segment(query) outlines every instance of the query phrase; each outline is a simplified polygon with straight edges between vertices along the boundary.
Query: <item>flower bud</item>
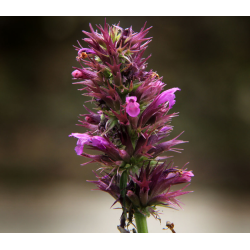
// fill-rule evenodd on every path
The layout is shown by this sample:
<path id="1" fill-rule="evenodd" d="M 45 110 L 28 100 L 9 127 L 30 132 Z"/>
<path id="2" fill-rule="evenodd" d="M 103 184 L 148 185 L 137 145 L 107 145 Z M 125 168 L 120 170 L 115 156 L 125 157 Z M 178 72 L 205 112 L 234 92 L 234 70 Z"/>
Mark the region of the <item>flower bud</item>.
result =
<path id="1" fill-rule="evenodd" d="M 82 72 L 78 70 L 74 70 L 72 73 L 73 78 L 80 79 L 83 77 L 83 73 Z"/>

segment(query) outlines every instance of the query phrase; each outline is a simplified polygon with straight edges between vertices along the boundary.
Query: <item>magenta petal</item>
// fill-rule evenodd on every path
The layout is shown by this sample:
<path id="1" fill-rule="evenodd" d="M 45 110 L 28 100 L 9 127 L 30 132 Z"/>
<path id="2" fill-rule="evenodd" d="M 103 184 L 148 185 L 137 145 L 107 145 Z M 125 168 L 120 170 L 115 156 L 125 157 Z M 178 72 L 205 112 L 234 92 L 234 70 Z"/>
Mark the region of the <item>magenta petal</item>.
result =
<path id="1" fill-rule="evenodd" d="M 77 155 L 81 155 L 83 152 L 83 145 L 79 145 L 75 147 L 75 151 Z"/>
<path id="2" fill-rule="evenodd" d="M 129 104 L 128 106 L 127 104 L 126 111 L 129 115 L 129 116 L 134 117 L 138 116 L 140 112 L 140 110 L 139 105 L 131 104 Z"/>
<path id="3" fill-rule="evenodd" d="M 83 48 L 78 51 L 78 56 L 81 57 L 81 54 L 84 52 L 88 54 L 96 54 L 94 50 L 86 48 Z"/>
<path id="4" fill-rule="evenodd" d="M 126 103 L 129 104 L 131 102 L 136 102 L 137 101 L 137 97 L 135 96 L 129 96 L 131 97 L 126 97 Z"/>
<path id="5" fill-rule="evenodd" d="M 82 72 L 78 70 L 74 70 L 72 73 L 73 78 L 77 78 L 75 79 L 82 78 L 83 77 L 83 73 Z"/>
<path id="6" fill-rule="evenodd" d="M 80 133 L 73 133 L 69 135 L 69 137 L 73 137 L 72 136 L 76 138 L 78 138 L 77 145 L 75 148 L 75 153 L 76 151 L 77 155 L 81 155 L 83 152 L 83 148 L 85 143 L 86 145 L 90 137 L 88 134 Z"/>
<path id="7" fill-rule="evenodd" d="M 68 136 L 70 137 L 74 136 L 72 137 L 78 138 L 77 145 L 75 148 L 77 155 L 81 155 L 83 152 L 83 148 L 85 144 L 91 146 L 92 146 L 101 150 L 105 150 L 106 148 L 106 146 L 111 146 L 110 142 L 109 142 L 104 138 L 100 136 L 92 136 L 88 134 L 84 133 L 73 133 Z"/>
<path id="8" fill-rule="evenodd" d="M 72 137 L 72 136 L 79 139 L 84 140 L 86 140 L 90 138 L 90 136 L 88 134 L 84 133 L 72 133 L 68 136 L 71 137 Z"/>
<path id="9" fill-rule="evenodd" d="M 169 103 L 169 108 L 171 109 L 175 103 L 177 101 L 173 100 L 175 99 L 175 94 L 174 94 L 177 90 L 179 91 L 182 89 L 175 87 L 177 88 L 172 88 L 167 90 L 163 92 L 159 95 L 155 104 L 157 106 L 168 101 Z"/>
<path id="10" fill-rule="evenodd" d="M 98 136 L 94 136 L 92 139 L 92 146 L 96 147 L 102 150 L 103 150 L 107 147 L 104 146 L 110 144 L 102 137 Z"/>
<path id="11" fill-rule="evenodd" d="M 190 182 L 191 181 L 191 177 L 192 177 L 195 175 L 191 172 L 193 171 L 183 171 L 183 172 L 179 177 L 174 180 L 173 184 L 180 183 Z"/>
<path id="12" fill-rule="evenodd" d="M 127 106 L 126 107 L 126 111 L 129 115 L 129 116 L 133 117 L 137 117 L 138 116 L 140 112 L 139 103 L 135 102 L 137 101 L 137 97 L 135 96 L 129 96 L 131 97 L 126 97 L 126 102 Z"/>

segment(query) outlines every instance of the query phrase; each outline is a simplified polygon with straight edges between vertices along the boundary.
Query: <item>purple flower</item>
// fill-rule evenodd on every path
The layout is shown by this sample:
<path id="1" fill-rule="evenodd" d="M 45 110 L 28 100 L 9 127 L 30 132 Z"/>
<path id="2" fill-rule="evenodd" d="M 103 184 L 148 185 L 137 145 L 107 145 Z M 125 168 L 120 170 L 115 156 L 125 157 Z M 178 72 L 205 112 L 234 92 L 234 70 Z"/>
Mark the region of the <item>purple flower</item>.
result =
<path id="1" fill-rule="evenodd" d="M 155 99 L 155 98 L 162 90 L 165 85 L 161 80 L 157 78 L 157 74 L 154 72 L 149 72 L 145 79 L 142 83 L 136 90 L 134 94 L 137 98 L 140 103 L 147 103 Z"/>
<path id="2" fill-rule="evenodd" d="M 96 54 L 94 50 L 86 48 L 83 48 L 79 50 L 78 53 L 78 57 L 81 58 L 85 59 L 87 56 L 87 54 Z"/>
<path id="3" fill-rule="evenodd" d="M 155 218 L 159 218 L 158 212 L 155 207 L 156 205 L 173 208 L 180 207 L 179 200 L 175 197 L 185 194 L 192 192 L 193 191 L 181 191 L 188 186 L 186 186 L 180 190 L 174 191 L 170 190 L 173 185 L 178 184 L 182 184 L 190 182 L 192 177 L 194 176 L 192 172 L 180 169 L 176 167 L 170 169 L 170 164 L 163 163 L 153 168 L 150 167 L 150 163 L 149 165 L 140 167 L 138 175 L 130 174 L 130 180 L 126 186 L 126 207 L 128 211 L 131 206 L 136 209 L 141 213 L 149 216 L 151 213 Z M 120 188 L 119 184 L 120 174 L 111 178 L 110 175 L 105 175 L 100 177 L 96 175 L 98 179 L 97 181 L 88 181 L 96 184 L 100 191 L 104 191 L 108 193 L 115 198 L 116 202 L 112 205 L 119 201 L 121 205 L 123 205 L 122 198 L 120 195 Z"/>
<path id="4" fill-rule="evenodd" d="M 106 145 L 110 144 L 102 137 L 98 136 L 91 136 L 85 133 L 71 133 L 73 134 L 69 135 L 70 137 L 74 136 L 72 137 L 78 138 L 77 145 L 75 148 L 77 155 L 81 155 L 83 152 L 83 148 L 85 144 L 88 145 L 95 147 L 101 150 L 105 149 L 105 145 Z"/>
<path id="5" fill-rule="evenodd" d="M 175 92 L 181 90 L 176 87 L 163 91 L 166 85 L 156 71 L 151 70 L 147 71 L 147 61 L 151 55 L 144 58 L 144 53 L 151 39 L 145 37 L 151 28 L 145 29 L 146 23 L 140 32 L 133 32 L 132 26 L 126 29 L 121 28 L 119 24 L 110 26 L 105 22 L 104 26 L 97 25 L 98 31 L 90 25 L 90 32 L 82 31 L 88 37 L 83 39 L 87 44 L 85 49 L 78 41 L 79 47 L 75 47 L 77 54 L 76 58 L 80 66 L 74 68 L 72 75 L 75 80 L 81 79 L 74 83 L 82 85 L 80 89 L 86 91 L 83 95 L 88 96 L 95 105 L 95 113 L 85 107 L 89 113 L 80 115 L 78 125 L 87 128 L 87 133 L 73 133 L 69 136 L 78 138 L 75 150 L 77 154 L 91 159 L 91 162 L 97 162 L 101 164 L 101 172 L 104 176 L 97 176 L 98 180 L 92 182 L 96 184 L 100 190 L 107 192 L 114 197 L 115 203 L 120 202 L 123 212 L 121 219 L 121 227 L 123 228 L 128 217 L 131 224 L 134 214 L 152 215 L 158 218 L 156 206 L 163 206 L 167 207 L 179 205 L 179 201 L 175 197 L 189 192 L 182 189 L 175 191 L 169 189 L 174 185 L 190 182 L 193 176 L 193 172 L 171 166 L 161 161 L 173 156 L 162 153 L 179 152 L 183 149 L 175 148 L 176 145 L 187 142 L 177 139 L 180 135 L 167 141 L 163 139 L 169 136 L 174 127 L 170 125 L 172 117 L 176 117 L 178 113 L 167 114 L 175 103 Z M 88 145 L 90 150 L 101 151 L 101 154 L 87 154 L 84 150 L 84 145 Z M 130 213 L 127 218 L 126 213 Z"/>
<path id="6" fill-rule="evenodd" d="M 105 145 L 106 146 L 110 145 L 109 144 L 103 137 L 99 136 L 94 136 L 93 135 L 92 140 L 89 145 L 93 145 L 91 146 L 96 147 L 102 150 L 106 149 Z"/>
<path id="7" fill-rule="evenodd" d="M 163 103 L 168 102 L 169 102 L 169 108 L 171 109 L 175 103 L 177 101 L 173 100 L 175 99 L 175 94 L 174 94 L 177 90 L 179 91 L 182 89 L 176 88 L 173 88 L 169 89 L 163 92 L 157 97 L 155 102 L 154 104 L 156 107 Z"/>
<path id="8" fill-rule="evenodd" d="M 84 68 L 83 69 L 77 68 L 75 68 L 77 69 L 72 72 L 72 76 L 76 79 L 91 79 L 91 80 L 96 78 L 98 77 L 97 73 L 91 71 Z"/>
<path id="9" fill-rule="evenodd" d="M 177 177 L 173 182 L 173 185 L 183 183 L 192 181 L 191 180 L 191 178 L 195 175 L 191 172 L 193 171 L 190 171 L 180 170 L 179 173 L 178 179 Z"/>
<path id="10" fill-rule="evenodd" d="M 78 138 L 77 145 L 75 148 L 75 150 L 77 154 L 77 155 L 81 155 L 83 151 L 84 144 L 88 144 L 87 143 L 90 137 L 88 134 L 74 133 L 73 133 L 69 135 L 69 137 L 73 137 L 72 136 L 76 138 Z"/>
<path id="11" fill-rule="evenodd" d="M 74 70 L 72 73 L 73 78 L 77 79 L 81 79 L 83 77 L 83 73 L 79 70 Z"/>
<path id="12" fill-rule="evenodd" d="M 137 196 L 140 203 L 139 210 L 143 211 L 147 207 L 151 207 L 150 211 L 155 211 L 151 214 L 156 214 L 155 208 L 150 206 L 160 205 L 168 207 L 178 205 L 179 207 L 179 202 L 175 197 L 191 192 L 189 191 L 183 192 L 179 191 L 171 192 L 170 189 L 172 185 L 177 184 L 187 183 L 191 181 L 191 177 L 194 176 L 191 171 L 182 171 L 181 169 L 173 168 L 169 168 L 170 164 L 163 163 L 157 166 L 153 169 L 150 168 L 149 163 L 147 167 L 141 167 L 139 175 L 135 177 L 131 176 L 132 181 L 133 180 L 135 187 L 130 190 L 134 193 L 130 192 L 126 194 L 129 196 L 129 199 L 133 194 L 135 200 L 135 195 Z M 189 178 L 185 177 L 189 176 Z"/>
<path id="13" fill-rule="evenodd" d="M 122 149 L 117 148 L 114 144 L 107 139 L 101 136 L 92 136 L 86 133 L 73 133 L 68 136 L 78 138 L 77 145 L 75 148 L 77 155 L 82 155 L 92 159 L 96 159 L 96 155 L 90 155 L 83 152 L 84 145 L 86 145 L 90 146 L 94 149 L 98 150 L 103 151 L 106 155 L 100 158 L 97 158 L 101 160 L 97 160 L 102 163 L 105 161 L 106 162 L 119 162 L 119 165 L 121 161 L 129 161 L 130 157 L 126 151 Z"/>
<path id="14" fill-rule="evenodd" d="M 150 103 L 142 113 L 140 117 L 138 122 L 138 126 L 141 127 L 146 124 L 150 119 L 151 121 L 150 123 L 152 123 L 152 119 L 153 117 L 153 123 L 156 123 L 156 120 L 155 120 L 157 117 L 164 122 L 164 118 L 167 118 L 167 116 L 164 116 L 163 113 L 167 113 L 168 110 L 172 108 L 175 103 L 175 94 L 174 94 L 177 90 L 181 91 L 180 90 L 179 88 L 173 88 L 163 92 L 156 97 L 151 104 Z M 166 104 L 162 106 L 159 106 L 164 103 L 165 103 L 168 102 L 169 106 L 169 108 L 168 109 L 164 108 L 166 107 Z M 160 117 L 159 115 L 160 113 Z"/>
<path id="15" fill-rule="evenodd" d="M 140 108 L 138 107 L 140 107 L 139 103 L 135 102 L 137 101 L 137 97 L 135 96 L 129 96 L 131 97 L 126 97 L 126 112 L 132 117 L 136 117 L 138 116 L 140 112 Z"/>

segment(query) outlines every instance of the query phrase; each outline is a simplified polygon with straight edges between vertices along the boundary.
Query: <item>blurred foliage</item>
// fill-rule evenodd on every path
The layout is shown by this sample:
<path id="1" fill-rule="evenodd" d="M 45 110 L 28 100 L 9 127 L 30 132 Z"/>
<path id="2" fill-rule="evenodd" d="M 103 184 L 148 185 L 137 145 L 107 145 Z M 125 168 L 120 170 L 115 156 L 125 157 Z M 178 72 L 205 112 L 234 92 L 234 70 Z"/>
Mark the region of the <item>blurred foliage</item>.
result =
<path id="1" fill-rule="evenodd" d="M 153 26 L 149 33 L 153 40 L 144 56 L 152 55 L 148 62 L 148 70 L 152 68 L 157 71 L 169 88 L 179 87 L 183 90 L 177 94 L 177 101 L 173 111 L 181 113 L 172 123 L 175 127 L 172 137 L 185 130 L 180 139 L 191 141 L 183 146 L 184 150 L 182 154 L 174 154 L 175 164 L 181 166 L 190 161 L 189 169 L 193 169 L 195 174 L 194 183 L 243 189 L 250 189 L 249 180 L 250 170 L 249 165 L 250 111 L 250 17 L 107 17 L 107 23 L 114 24 L 120 22 L 122 27 L 133 26 L 133 31 L 138 31 L 147 20 L 147 27 Z M 97 169 L 97 165 L 79 166 L 87 160 L 74 154 L 75 140 L 67 136 L 72 132 L 83 132 L 83 128 L 75 126 L 78 114 L 86 112 L 82 105 L 88 98 L 82 96 L 75 85 L 71 85 L 71 76 L 72 66 L 79 66 L 75 60 L 76 52 L 72 46 L 85 37 L 80 30 L 89 30 L 88 23 L 104 25 L 104 17 L 0 17 L 0 80 L 0 114 L 1 118 L 0 141 L 0 174 L 1 182 L 13 185 L 29 185 L 33 183 L 52 181 L 56 179 L 77 179 L 81 181 L 94 178 L 91 169 Z"/>

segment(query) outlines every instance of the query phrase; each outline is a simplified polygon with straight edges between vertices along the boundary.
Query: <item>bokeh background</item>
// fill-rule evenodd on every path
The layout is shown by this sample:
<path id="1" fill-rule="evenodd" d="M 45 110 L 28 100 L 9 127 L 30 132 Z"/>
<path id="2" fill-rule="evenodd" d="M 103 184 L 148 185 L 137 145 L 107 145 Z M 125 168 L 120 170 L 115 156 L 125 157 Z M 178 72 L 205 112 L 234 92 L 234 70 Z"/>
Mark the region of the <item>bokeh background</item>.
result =
<path id="1" fill-rule="evenodd" d="M 0 17 L 0 232 L 48 232 L 85 233 L 118 232 L 116 227 L 119 223 L 120 209 L 109 209 L 114 200 L 108 194 L 90 190 L 95 188 L 94 184 L 87 183 L 85 179 L 95 179 L 92 171 L 99 167 L 95 164 L 79 166 L 87 160 L 76 155 L 74 149 L 77 140 L 67 136 L 73 132 L 84 132 L 81 127 L 76 126 L 78 114 L 86 112 L 82 105 L 86 100 L 72 83 L 71 74 L 73 66 L 79 66 L 75 60 L 76 54 L 73 46 L 84 37 L 82 30 L 89 30 L 88 23 L 104 25 L 104 17 Z M 181 139 L 188 140 L 189 144 L 183 144 L 183 153 L 174 155 L 175 164 L 181 166 L 190 161 L 188 167 L 194 171 L 195 176 L 189 189 L 195 192 L 180 198 L 185 204 L 182 211 L 163 209 L 162 224 L 152 218 L 148 221 L 150 232 L 170 233 L 162 230 L 167 220 L 174 222 L 177 232 L 204 233 L 250 232 L 250 155 L 249 151 L 250 123 L 250 17 L 107 17 L 108 24 L 116 24 L 120 21 L 121 26 L 125 28 L 132 25 L 134 31 L 138 31 L 147 20 L 147 27 L 153 26 L 148 35 L 153 38 L 144 56 L 152 54 L 148 62 L 148 70 L 152 68 L 162 77 L 168 88 L 180 87 L 182 91 L 177 93 L 177 102 L 172 111 L 180 112 L 180 116 L 173 119 L 174 130 L 172 138 L 184 130 Z"/>

